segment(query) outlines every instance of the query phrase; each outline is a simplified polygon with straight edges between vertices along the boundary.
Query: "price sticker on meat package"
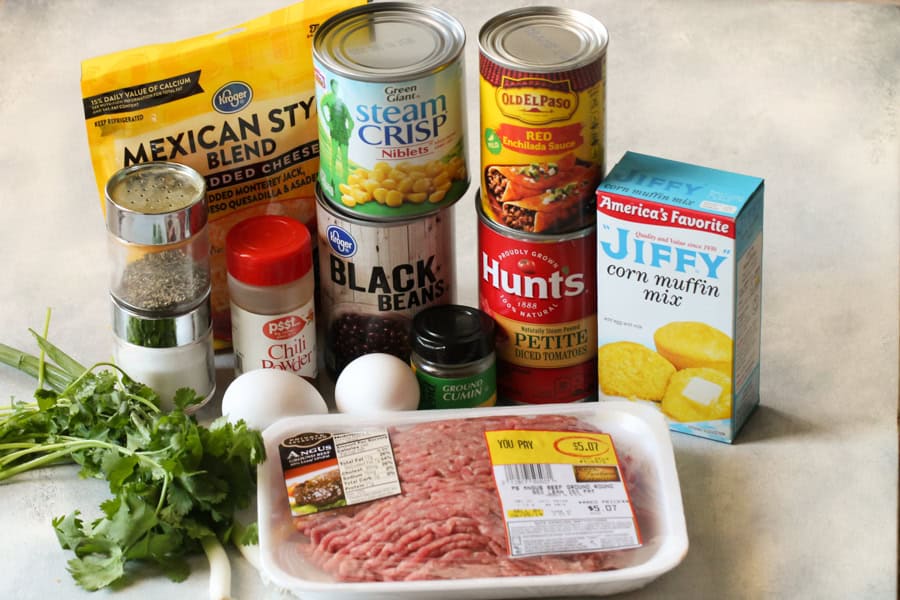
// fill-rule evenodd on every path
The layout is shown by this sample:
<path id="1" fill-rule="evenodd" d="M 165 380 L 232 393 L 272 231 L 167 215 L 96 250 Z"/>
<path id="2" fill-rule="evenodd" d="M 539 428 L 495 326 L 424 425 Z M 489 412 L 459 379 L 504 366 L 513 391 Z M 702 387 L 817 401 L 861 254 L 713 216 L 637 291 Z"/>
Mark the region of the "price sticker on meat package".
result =
<path id="1" fill-rule="evenodd" d="M 642 545 L 640 531 L 610 435 L 596 433 L 512 430 L 485 432 L 493 469 L 507 530 L 510 556 L 515 557 L 634 548 Z"/>
<path id="2" fill-rule="evenodd" d="M 303 433 L 284 439 L 278 448 L 291 511 L 295 517 L 392 496 L 401 493 L 399 480 L 388 433 L 384 430 L 366 432 L 346 433 Z"/>

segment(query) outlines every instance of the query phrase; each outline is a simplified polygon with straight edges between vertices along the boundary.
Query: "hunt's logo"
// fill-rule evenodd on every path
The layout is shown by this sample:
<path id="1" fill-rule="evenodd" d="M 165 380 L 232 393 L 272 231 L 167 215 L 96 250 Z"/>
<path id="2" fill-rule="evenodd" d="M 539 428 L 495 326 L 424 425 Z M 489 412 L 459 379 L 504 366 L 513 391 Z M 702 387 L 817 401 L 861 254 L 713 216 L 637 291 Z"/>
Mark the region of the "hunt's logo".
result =
<path id="1" fill-rule="evenodd" d="M 246 83 L 239 81 L 234 81 L 224 85 L 217 90 L 213 96 L 213 108 L 218 112 L 224 114 L 232 114 L 238 112 L 247 106 L 252 99 L 253 95 L 251 87 Z"/>
<path id="2" fill-rule="evenodd" d="M 578 96 L 571 88 L 570 81 L 552 81 L 547 79 L 532 77 L 518 79 L 504 76 L 500 85 L 495 92 L 497 106 L 504 116 L 531 125 L 541 125 L 570 119 L 578 108 Z"/>

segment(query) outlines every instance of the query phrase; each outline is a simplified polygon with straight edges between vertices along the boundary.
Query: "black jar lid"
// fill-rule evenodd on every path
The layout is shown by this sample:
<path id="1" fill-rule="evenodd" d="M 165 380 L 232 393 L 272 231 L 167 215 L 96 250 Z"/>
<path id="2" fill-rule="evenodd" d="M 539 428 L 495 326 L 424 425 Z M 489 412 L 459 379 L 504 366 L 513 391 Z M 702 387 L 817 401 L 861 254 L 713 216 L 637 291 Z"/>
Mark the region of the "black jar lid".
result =
<path id="1" fill-rule="evenodd" d="M 466 306 L 450 304 L 426 308 L 415 315 L 412 325 L 412 351 L 425 360 L 441 364 L 463 364 L 479 360 L 494 352 L 494 321 L 490 316 L 478 309 Z"/>

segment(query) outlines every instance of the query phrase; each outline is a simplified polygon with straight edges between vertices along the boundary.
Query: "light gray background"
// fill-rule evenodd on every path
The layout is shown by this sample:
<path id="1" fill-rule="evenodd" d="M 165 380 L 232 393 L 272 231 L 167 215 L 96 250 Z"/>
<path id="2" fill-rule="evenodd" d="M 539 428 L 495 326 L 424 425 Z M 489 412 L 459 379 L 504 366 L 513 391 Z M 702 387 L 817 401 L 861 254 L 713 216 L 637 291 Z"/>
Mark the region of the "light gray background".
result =
<path id="1" fill-rule="evenodd" d="M 630 598 L 725 598 L 894 599 L 897 583 L 898 203 L 900 196 L 900 9 L 895 3 L 584 0 L 558 3 L 588 11 L 606 24 L 612 36 L 608 54 L 608 167 L 629 149 L 766 178 L 761 407 L 733 447 L 673 434 L 691 545 L 684 563 Z M 0 341 L 31 348 L 27 327 L 41 328 L 46 306 L 54 307 L 51 339 L 87 363 L 110 357 L 105 230 L 92 175 L 80 102 L 79 64 L 82 59 L 139 45 L 179 39 L 226 28 L 286 4 L 276 0 L 249 3 L 235 0 L 131 2 L 6 0 L 0 8 Z M 161 577 L 143 579 L 117 592 L 91 595 L 74 588 L 50 524 L 51 517 L 81 508 L 90 513 L 106 493 L 103 482 L 78 481 L 73 469 L 56 467 L 0 485 L 0 598 L 205 598 L 207 581 L 202 557 L 189 581 L 176 585 Z M 462 20 L 467 30 L 470 170 L 478 166 L 477 31 L 490 16 L 526 2 L 433 1 Z M 476 304 L 475 219 L 471 196 L 456 206 L 459 301 Z M 245 563 L 234 560 L 236 598 L 277 598 Z M 0 367 L 0 399 L 31 397 L 33 381 Z M 219 388 L 228 382 L 227 357 L 222 357 Z M 203 414 L 216 415 L 218 398 Z"/>

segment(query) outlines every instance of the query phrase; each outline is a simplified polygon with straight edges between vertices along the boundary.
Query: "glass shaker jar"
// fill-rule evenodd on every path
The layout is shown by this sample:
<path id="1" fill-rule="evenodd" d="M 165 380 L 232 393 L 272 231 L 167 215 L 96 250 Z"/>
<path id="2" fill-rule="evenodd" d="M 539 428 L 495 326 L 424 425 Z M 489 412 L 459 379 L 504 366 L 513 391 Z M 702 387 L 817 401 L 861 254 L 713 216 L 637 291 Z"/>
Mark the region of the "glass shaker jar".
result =
<path id="1" fill-rule="evenodd" d="M 420 409 L 467 408 L 482 406 L 492 406 L 496 404 L 496 365 L 494 347 L 494 321 L 490 316 L 476 308 L 452 304 L 429 307 L 416 314 L 412 323 L 411 357 L 410 361 L 420 385 Z"/>
<path id="2" fill-rule="evenodd" d="M 151 162 L 127 167 L 115 173 L 106 185 L 106 211 L 111 272 L 110 289 L 115 339 L 114 352 L 117 364 L 132 378 L 148 385 L 159 393 L 164 407 L 170 408 L 176 389 L 191 387 L 205 403 L 215 390 L 215 377 L 210 299 L 209 241 L 204 179 L 197 171 L 185 165 L 162 162 Z"/>

